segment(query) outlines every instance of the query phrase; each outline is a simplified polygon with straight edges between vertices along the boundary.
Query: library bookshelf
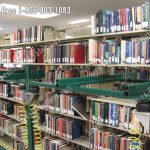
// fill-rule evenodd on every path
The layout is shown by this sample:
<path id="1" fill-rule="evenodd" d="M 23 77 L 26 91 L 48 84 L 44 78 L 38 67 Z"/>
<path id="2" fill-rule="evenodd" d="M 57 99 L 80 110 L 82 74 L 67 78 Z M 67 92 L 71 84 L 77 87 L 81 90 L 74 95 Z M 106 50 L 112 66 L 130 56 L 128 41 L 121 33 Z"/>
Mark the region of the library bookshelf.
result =
<path id="1" fill-rule="evenodd" d="M 12 65 L 21 65 L 23 66 L 25 71 L 24 74 L 24 78 L 20 77 L 18 78 L 22 80 L 18 80 L 14 75 L 14 79 L 10 79 L 8 78 L 7 80 L 3 79 L 2 81 L 13 83 L 21 83 L 25 84 L 26 90 L 26 92 L 29 92 L 30 88 L 30 86 L 36 86 L 49 88 L 59 90 L 59 91 L 64 89 L 63 88 L 59 89 L 55 84 L 51 84 L 43 82 L 33 81 L 32 78 L 31 71 L 32 71 L 31 67 L 34 66 L 55 66 L 74 67 L 78 66 L 79 67 L 102 67 L 107 68 L 111 67 L 134 68 L 149 68 L 150 66 L 149 64 L 101 64 L 81 63 L 0 63 L 0 64 L 5 65 L 3 64 Z M 59 39 L 47 41 L 37 42 L 22 43 L 13 45 L 4 45 L 0 46 L 0 49 L 5 49 L 21 47 L 42 45 L 52 43 L 59 44 L 63 44 L 77 42 L 87 41 L 90 39 L 113 39 L 125 37 L 138 37 L 142 35 L 146 34 L 150 32 L 150 30 L 143 30 L 139 31 L 130 31 L 126 32 L 110 33 L 106 34 L 90 35 L 73 38 L 67 39 Z M 95 95 L 91 96 L 87 94 L 87 101 L 92 101 L 106 103 L 111 103 L 124 106 L 136 108 L 136 101 L 133 101 L 129 99 L 125 99 L 109 97 L 99 97 L 99 95 Z M 97 125 L 104 127 L 112 128 L 118 130 L 128 132 L 128 129 L 122 128 L 123 127 L 118 127 L 89 119 L 85 119 L 79 116 L 74 116 L 46 109 L 44 105 L 36 105 L 37 110 L 41 110 L 62 116 L 75 119 L 80 120 Z M 69 139 L 58 135 L 56 134 L 50 133 L 44 125 L 40 125 L 39 130 L 40 130 L 46 133 L 46 134 L 54 136 L 64 140 L 84 147 L 90 149 L 90 147 L 89 138 L 85 137 L 81 137 L 74 140 Z M 34 143 L 33 128 L 32 119 L 30 115 L 27 118 L 28 134 L 29 132 L 28 139 L 28 144 L 29 150 L 34 150 Z M 20 105 L 25 105 L 25 107 L 27 114 L 31 114 L 31 105 L 15 99 L 11 97 L 8 97 L 0 96 L 0 99 L 9 101 L 13 103 L 16 103 Z M 4 115 L 13 120 L 20 122 L 20 120 L 16 118 L 12 115 L 8 115 L 4 114 Z M 8 133 L 4 132 L 3 133 L 12 138 L 16 140 L 19 140 L 14 137 Z M 143 136 L 147 136 L 149 137 L 150 135 L 146 134 L 143 134 Z M 34 79 L 38 79 L 38 75 L 37 77 Z"/>

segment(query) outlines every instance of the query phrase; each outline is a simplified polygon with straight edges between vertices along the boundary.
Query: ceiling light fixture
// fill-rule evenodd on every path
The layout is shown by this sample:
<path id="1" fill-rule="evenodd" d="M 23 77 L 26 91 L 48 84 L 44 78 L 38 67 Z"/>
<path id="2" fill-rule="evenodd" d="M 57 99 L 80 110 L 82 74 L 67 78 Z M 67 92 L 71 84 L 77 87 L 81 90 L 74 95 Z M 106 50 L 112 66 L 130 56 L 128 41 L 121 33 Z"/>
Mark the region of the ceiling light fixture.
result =
<path id="1" fill-rule="evenodd" d="M 0 4 L 0 10 L 1 14 L 12 14 L 24 16 L 37 18 L 44 19 L 57 16 L 61 14 L 51 13 L 40 13 L 39 11 L 35 12 L 37 11 L 34 11 L 34 9 L 30 9 L 32 10 L 29 14 L 27 8 L 27 7 L 15 5 L 11 4 L 4 3 Z M 36 10 L 36 7 L 35 8 Z"/>
<path id="2" fill-rule="evenodd" d="M 80 19 L 82 20 L 77 20 L 69 22 L 69 24 L 77 24 L 87 22 L 91 21 L 88 19 Z"/>
<path id="3" fill-rule="evenodd" d="M 4 29 L 0 27 L 0 30 L 2 30 Z"/>

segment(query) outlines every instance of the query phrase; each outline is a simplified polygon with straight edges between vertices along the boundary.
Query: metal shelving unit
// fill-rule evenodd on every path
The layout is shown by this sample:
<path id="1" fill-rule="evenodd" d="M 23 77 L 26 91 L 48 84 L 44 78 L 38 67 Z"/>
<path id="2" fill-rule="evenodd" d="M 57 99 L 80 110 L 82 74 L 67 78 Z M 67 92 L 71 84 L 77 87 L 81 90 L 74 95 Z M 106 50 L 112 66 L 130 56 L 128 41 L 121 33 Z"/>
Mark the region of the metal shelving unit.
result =
<path id="1" fill-rule="evenodd" d="M 26 92 L 29 92 L 29 87 L 35 85 L 33 86 L 38 86 L 57 89 L 57 88 L 60 89 L 67 88 L 65 87 L 71 84 L 62 83 L 60 87 L 59 87 L 55 84 L 51 84 L 38 82 L 31 80 L 31 77 L 33 77 L 31 73 L 31 66 L 34 65 L 43 66 L 41 65 L 62 66 L 86 66 L 93 67 L 91 66 L 98 67 L 150 67 L 150 65 L 140 64 L 111 64 L 82 64 L 66 64 L 60 63 L 56 64 L 44 63 L 0 63 L 1 64 L 8 64 L 20 65 L 24 65 L 25 71 L 24 73 L 16 73 L 15 76 L 11 76 L 7 82 L 12 82 L 25 84 L 26 86 Z M 57 43 L 57 44 L 74 42 L 79 41 L 87 41 L 90 39 L 94 39 L 105 38 L 109 39 L 119 37 L 138 37 L 139 35 L 148 33 L 150 30 L 143 30 L 139 31 L 135 31 L 123 32 L 113 33 L 94 35 L 90 35 L 73 38 L 67 39 L 58 39 L 54 40 L 37 42 L 23 43 L 12 45 L 6 45 L 0 46 L 0 48 L 4 48 L 3 49 L 16 47 L 36 45 L 41 45 L 49 43 Z M 114 99 L 112 98 L 108 100 L 105 99 L 107 98 L 96 98 L 88 97 L 88 100 L 100 101 L 105 102 L 118 104 L 132 106 L 130 107 L 135 107 L 136 103 L 136 102 L 131 104 L 131 100 L 121 99 Z M 75 83 L 72 87 L 74 92 L 83 93 L 85 92 L 86 94 L 91 93 L 96 95 L 100 92 L 102 93 L 100 94 L 110 95 L 110 93 L 115 96 L 117 96 L 116 94 L 110 91 L 106 91 L 104 90 L 98 91 L 94 89 L 89 90 L 91 89 L 80 88 L 77 86 L 75 84 L 80 85 L 75 82 Z M 27 116 L 28 132 L 28 136 L 29 150 L 34 150 L 34 141 L 32 119 L 30 115 Z M 90 147 L 88 139 L 82 137 L 75 140 L 71 140 L 54 134 L 52 135 L 63 139 L 80 145 L 88 148 Z M 112 128 L 114 128 L 120 130 L 127 131 L 127 130 L 120 128 L 107 125 L 95 122 L 96 121 L 88 120 L 89 122 L 98 124 Z M 20 101 L 16 101 L 16 100 L 12 98 L 8 98 L 0 96 L 0 98 L 9 100 L 20 104 L 24 104 L 24 103 Z M 26 106 L 26 110 L 27 114 L 31 114 L 31 106 L 27 104 Z M 42 72 L 37 74 L 35 72 L 34 76 L 38 77 L 42 77 L 43 73 Z M 89 82 L 80 79 L 79 78 L 78 83 L 80 82 L 88 84 Z M 59 113 L 57 113 L 68 117 L 76 117 Z M 46 132 L 44 127 L 39 128 L 45 132 Z M 143 87 L 147 87 L 148 84 L 143 84 L 142 88 Z M 123 94 L 121 91 L 120 93 L 118 93 L 122 98 Z M 75 118 L 78 119 L 83 120 L 83 119 L 79 117 Z M 13 116 L 7 116 L 9 117 L 13 119 L 14 119 Z M 135 86 L 130 86 L 131 89 L 135 88 L 133 87 Z M 45 109 L 44 109 L 46 111 L 50 111 Z M 4 79 L 1 80 L 4 81 Z M 94 81 L 90 82 L 91 83 Z"/>

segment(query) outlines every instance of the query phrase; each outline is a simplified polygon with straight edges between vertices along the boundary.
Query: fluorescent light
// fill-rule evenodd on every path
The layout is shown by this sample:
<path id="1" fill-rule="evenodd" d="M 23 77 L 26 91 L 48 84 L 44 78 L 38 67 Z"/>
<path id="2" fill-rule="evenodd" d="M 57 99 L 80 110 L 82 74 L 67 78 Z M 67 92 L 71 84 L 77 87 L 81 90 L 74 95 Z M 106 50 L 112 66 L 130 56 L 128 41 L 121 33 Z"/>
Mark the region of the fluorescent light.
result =
<path id="1" fill-rule="evenodd" d="M 61 14 L 52 13 L 48 14 L 48 13 L 43 14 L 37 11 L 38 12 L 34 13 L 30 12 L 32 13 L 28 13 L 24 10 L 26 10 L 24 6 L 13 5 L 13 4 L 2 3 L 1 5 L 0 3 L 0 10 L 1 14 L 11 14 L 24 16 L 38 18 L 44 19 L 60 15 Z"/>
<path id="2" fill-rule="evenodd" d="M 2 30 L 4 29 L 0 27 L 0 30 Z"/>
<path id="3" fill-rule="evenodd" d="M 87 19 L 80 19 L 82 20 L 78 20 L 69 22 L 71 24 L 77 24 L 87 22 L 91 21 Z"/>

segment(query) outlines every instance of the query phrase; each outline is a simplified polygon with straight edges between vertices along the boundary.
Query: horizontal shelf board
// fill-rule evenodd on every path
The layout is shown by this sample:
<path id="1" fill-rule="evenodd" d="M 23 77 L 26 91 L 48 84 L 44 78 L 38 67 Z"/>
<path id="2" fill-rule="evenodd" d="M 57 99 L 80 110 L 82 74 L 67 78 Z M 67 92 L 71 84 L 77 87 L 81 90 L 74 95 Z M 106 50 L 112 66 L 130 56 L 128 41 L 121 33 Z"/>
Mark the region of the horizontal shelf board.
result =
<path id="1" fill-rule="evenodd" d="M 25 104 L 21 101 L 19 101 L 13 98 L 0 96 L 1 99 L 6 99 L 13 102 L 21 104 Z"/>
<path id="2" fill-rule="evenodd" d="M 41 65 L 45 66 L 43 65 L 56 66 L 88 66 L 92 67 L 90 66 L 99 67 L 150 67 L 150 64 L 88 64 L 84 63 L 82 64 L 68 63 L 57 63 L 53 64 L 49 63 L 0 63 L 1 64 L 5 65 L 3 64 L 12 65 L 39 65 L 43 66 Z M 22 83 L 24 83 L 23 80 Z"/>
<path id="3" fill-rule="evenodd" d="M 128 99 L 122 99 L 110 97 L 102 97 L 96 98 L 98 97 L 92 97 L 88 96 L 87 99 L 88 100 L 99 102 L 112 103 L 120 105 L 132 107 L 136 107 L 136 103 L 138 103 L 136 101 L 131 99 L 132 100 Z"/>
<path id="4" fill-rule="evenodd" d="M 46 131 L 46 127 L 44 126 L 40 126 L 40 130 L 46 133 L 48 133 L 52 135 L 60 138 L 65 140 L 79 145 L 90 149 L 90 143 L 89 139 L 85 137 L 81 137 L 74 140 L 69 139 L 58 135 L 56 134 L 51 133 Z"/>
<path id="5" fill-rule="evenodd" d="M 123 36 L 133 36 L 138 35 L 145 34 L 149 32 L 150 32 L 150 30 L 135 30 L 137 31 L 132 31 L 120 32 L 112 33 L 98 34 L 92 36 L 93 38 L 96 37 L 110 37 Z"/>
<path id="6" fill-rule="evenodd" d="M 9 118 L 15 120 L 15 121 L 20 122 L 20 120 L 18 120 L 15 116 L 14 118 L 14 114 L 8 115 L 1 112 L 0 113 L 1 114 L 8 117 Z"/>
<path id="7" fill-rule="evenodd" d="M 44 105 L 39 105 L 41 106 L 35 106 L 39 109 L 44 110 L 48 112 L 57 114 L 61 115 L 72 118 L 81 120 L 88 121 L 83 118 L 79 116 L 75 116 L 71 115 L 58 112 L 47 109 L 46 110 Z"/>
<path id="8" fill-rule="evenodd" d="M 51 43 L 55 42 L 55 44 L 57 43 L 61 43 L 72 42 L 82 40 L 87 40 L 93 38 L 102 38 L 107 37 L 107 38 L 111 37 L 109 38 L 120 36 L 127 36 L 131 37 L 137 35 L 145 34 L 149 32 L 150 32 L 149 30 L 138 30 L 136 31 L 130 31 L 124 32 L 108 33 L 103 34 L 89 35 L 81 36 L 73 38 L 63 39 L 57 39 L 46 41 L 33 42 L 23 43 L 16 44 L 10 45 L 1 45 L 0 48 L 18 47 L 31 45 L 35 45 L 42 44 Z"/>

